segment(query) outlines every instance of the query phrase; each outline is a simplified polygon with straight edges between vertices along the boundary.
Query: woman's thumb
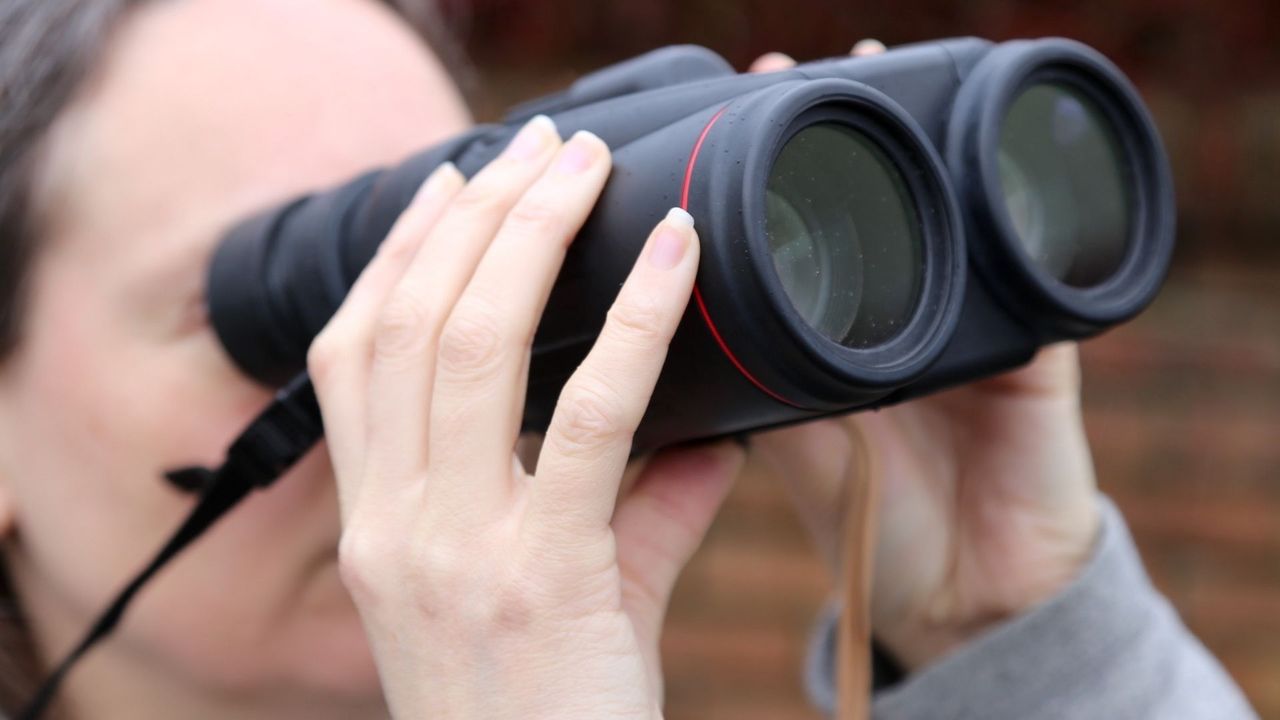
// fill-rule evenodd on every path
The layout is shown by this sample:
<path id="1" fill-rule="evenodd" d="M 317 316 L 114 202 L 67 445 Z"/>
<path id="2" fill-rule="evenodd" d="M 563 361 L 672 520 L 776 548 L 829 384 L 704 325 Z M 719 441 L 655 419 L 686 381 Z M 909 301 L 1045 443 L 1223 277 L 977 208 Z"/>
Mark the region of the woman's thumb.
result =
<path id="1" fill-rule="evenodd" d="M 744 463 L 745 451 L 733 442 L 726 441 L 715 444 L 665 450 L 654 456 L 640 475 L 628 496 L 620 501 L 613 524 L 618 550 L 618 561 L 628 592 L 641 594 L 635 601 L 647 603 L 660 618 L 676 579 L 702 541 L 712 521 Z"/>
<path id="2" fill-rule="evenodd" d="M 858 481 L 854 476 L 855 464 L 861 460 L 847 418 L 816 421 L 756 435 L 752 438 L 750 462 L 759 464 L 783 486 L 822 556 L 834 572 L 838 572 L 840 562 L 839 551 L 850 482 Z"/>

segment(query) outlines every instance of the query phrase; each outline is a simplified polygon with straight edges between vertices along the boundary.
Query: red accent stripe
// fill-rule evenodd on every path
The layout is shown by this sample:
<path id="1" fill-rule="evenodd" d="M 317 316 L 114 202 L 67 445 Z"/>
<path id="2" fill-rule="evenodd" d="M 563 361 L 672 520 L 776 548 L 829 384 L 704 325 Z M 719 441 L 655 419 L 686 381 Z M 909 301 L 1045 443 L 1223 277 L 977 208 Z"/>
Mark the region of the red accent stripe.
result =
<path id="1" fill-rule="evenodd" d="M 721 350 L 738 371 L 752 384 L 767 395 L 777 401 L 803 410 L 804 407 L 784 397 L 766 386 L 749 372 L 731 350 L 721 335 L 711 317 L 701 293 L 699 285 L 695 282 L 693 293 L 696 304 L 710 332 Z M 695 143 L 686 168 L 681 196 L 681 208 L 688 211 L 689 195 L 695 165 L 703 145 L 712 128 L 728 109 L 727 105 L 713 115 Z"/>
<path id="2" fill-rule="evenodd" d="M 701 132 L 694 146 L 687 164 L 681 196 L 681 208 L 688 211 L 689 194 L 694 168 L 702 147 L 712 128 L 728 109 L 727 105 L 715 113 Z"/>

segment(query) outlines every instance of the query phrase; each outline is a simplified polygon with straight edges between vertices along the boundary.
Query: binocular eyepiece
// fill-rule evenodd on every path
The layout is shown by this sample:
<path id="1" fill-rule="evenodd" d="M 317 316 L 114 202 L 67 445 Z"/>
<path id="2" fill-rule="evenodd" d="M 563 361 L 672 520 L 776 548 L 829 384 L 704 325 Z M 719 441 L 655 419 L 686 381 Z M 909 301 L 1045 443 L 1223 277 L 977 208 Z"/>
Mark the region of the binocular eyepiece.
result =
<path id="1" fill-rule="evenodd" d="M 688 46 L 666 48 L 588 75 L 565 91 L 519 107 L 501 124 L 483 126 L 387 168 L 263 212 L 229 230 L 215 255 L 207 284 L 211 319 L 226 349 L 247 375 L 277 385 L 305 368 L 306 352 L 425 177 L 446 160 L 470 176 L 495 157 L 526 118 L 546 112 L 566 134 L 585 128 L 602 137 L 613 151 L 614 170 L 601 199 L 569 251 L 535 338 L 525 414 L 525 429 L 546 428 L 561 387 L 589 350 L 649 230 L 675 204 L 695 216 L 703 246 L 697 284 L 635 443 L 638 449 L 747 431 L 903 400 L 1021 365 L 1046 343 L 1089 337 L 1133 316 L 1153 300 L 1172 255 L 1175 207 L 1168 163 L 1155 127 L 1135 90 L 1115 66 L 1085 45 L 1058 38 L 995 44 L 970 38 L 905 46 L 877 56 L 820 61 L 765 75 L 741 75 L 709 50 Z"/>

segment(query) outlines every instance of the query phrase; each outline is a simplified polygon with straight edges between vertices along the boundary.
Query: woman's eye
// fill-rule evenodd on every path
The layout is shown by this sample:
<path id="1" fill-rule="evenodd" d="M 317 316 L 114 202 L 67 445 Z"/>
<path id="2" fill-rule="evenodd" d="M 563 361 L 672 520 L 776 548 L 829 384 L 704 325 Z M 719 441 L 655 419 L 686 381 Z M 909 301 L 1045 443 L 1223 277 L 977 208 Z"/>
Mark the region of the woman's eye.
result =
<path id="1" fill-rule="evenodd" d="M 206 300 L 202 294 L 188 300 L 182 305 L 178 329 L 180 333 L 184 335 L 209 329 L 209 314 Z"/>

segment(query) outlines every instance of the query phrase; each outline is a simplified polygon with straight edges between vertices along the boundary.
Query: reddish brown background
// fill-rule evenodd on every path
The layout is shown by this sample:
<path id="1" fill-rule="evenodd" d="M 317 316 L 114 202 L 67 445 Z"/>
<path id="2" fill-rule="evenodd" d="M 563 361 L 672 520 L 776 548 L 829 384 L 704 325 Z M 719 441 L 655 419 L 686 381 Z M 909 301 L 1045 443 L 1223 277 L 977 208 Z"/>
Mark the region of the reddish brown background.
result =
<path id="1" fill-rule="evenodd" d="M 1192 627 L 1234 674 L 1264 717 L 1280 717 L 1280 290 L 1280 3 L 1270 0 L 1095 0 L 1079 3 L 912 0 L 878 3 L 837 0 L 636 0 L 456 0 L 449 6 L 477 68 L 473 94 L 479 117 L 493 120 L 503 106 L 560 86 L 580 72 L 665 44 L 688 41 L 710 46 L 743 68 L 759 53 L 779 49 L 802 59 L 841 53 L 860 37 L 876 37 L 891 44 L 970 33 L 995 39 L 1060 34 L 1090 43 L 1117 61 L 1135 80 L 1153 108 L 1173 159 L 1180 200 L 1180 243 L 1170 281 L 1153 307 L 1135 322 L 1087 344 L 1084 352 L 1087 422 L 1101 484 L 1123 507 L 1153 575 Z M 665 645 L 668 681 L 668 718 L 780 719 L 820 717 L 805 703 L 799 679 L 807 628 L 827 589 L 827 581 L 778 488 L 749 477 L 736 490 L 674 598 Z"/>

